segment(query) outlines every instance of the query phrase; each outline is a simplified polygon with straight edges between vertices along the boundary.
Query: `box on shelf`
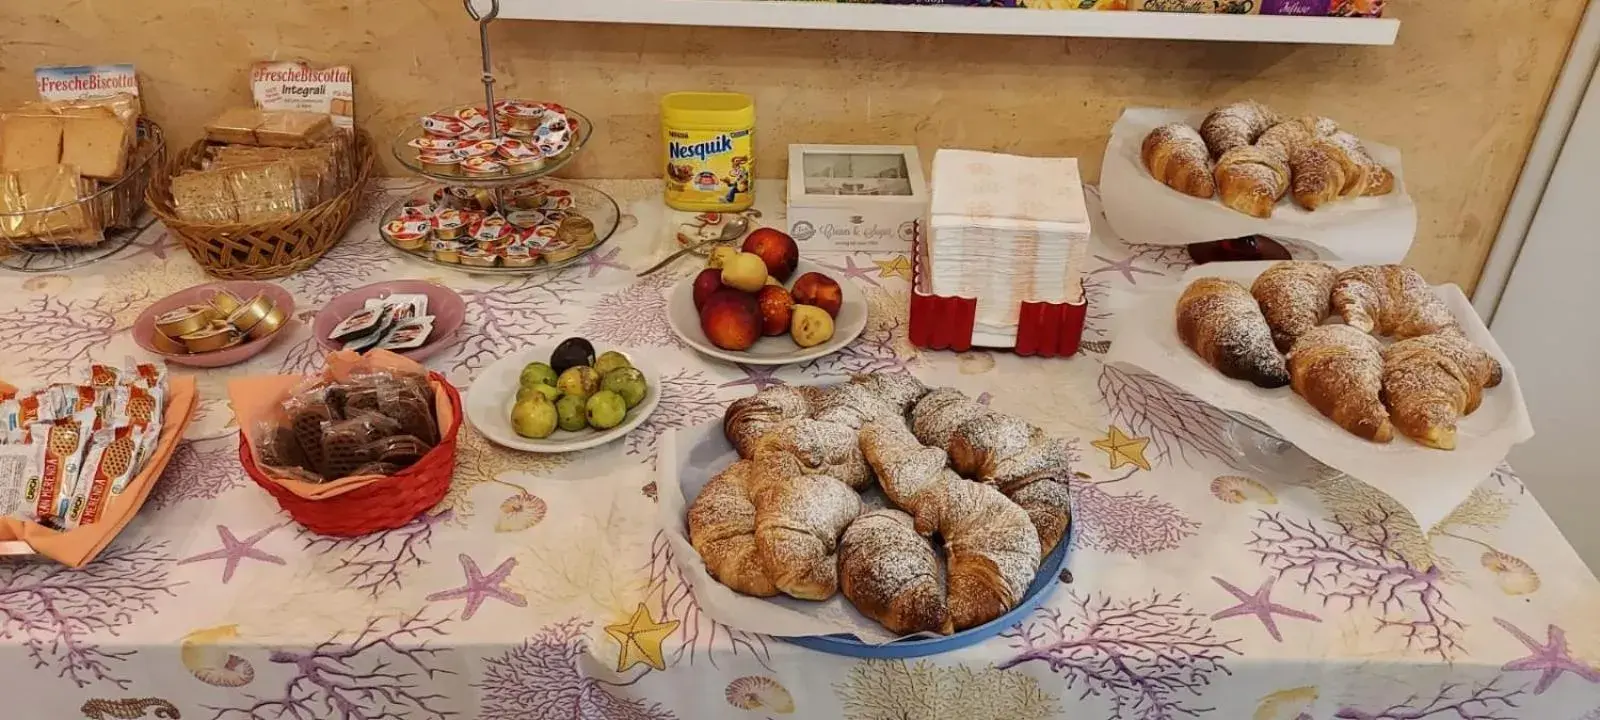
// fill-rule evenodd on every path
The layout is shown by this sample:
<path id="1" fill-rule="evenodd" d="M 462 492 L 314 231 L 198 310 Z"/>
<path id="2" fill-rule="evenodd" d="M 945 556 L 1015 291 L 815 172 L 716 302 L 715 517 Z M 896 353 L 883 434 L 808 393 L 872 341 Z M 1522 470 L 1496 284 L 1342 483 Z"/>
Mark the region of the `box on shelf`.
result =
<path id="1" fill-rule="evenodd" d="M 914 146 L 816 145 L 790 145 L 787 211 L 788 230 L 804 252 L 908 251 L 928 209 L 928 192 L 918 151 Z"/>
<path id="2" fill-rule="evenodd" d="M 1251 0 L 1132 0 L 1132 5 L 1130 9 L 1149 12 L 1209 13 L 1228 14 L 1257 14 L 1261 12 L 1260 4 Z"/>

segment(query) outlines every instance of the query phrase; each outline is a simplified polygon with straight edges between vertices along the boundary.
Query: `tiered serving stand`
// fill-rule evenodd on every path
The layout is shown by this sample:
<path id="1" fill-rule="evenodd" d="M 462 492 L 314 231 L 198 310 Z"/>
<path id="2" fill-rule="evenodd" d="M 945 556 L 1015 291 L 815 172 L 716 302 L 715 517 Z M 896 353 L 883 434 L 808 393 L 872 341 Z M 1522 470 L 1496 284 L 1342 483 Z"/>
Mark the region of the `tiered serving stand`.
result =
<path id="1" fill-rule="evenodd" d="M 509 172 L 487 177 L 469 177 L 453 174 L 439 174 L 425 170 L 419 161 L 417 149 L 409 143 L 424 136 L 423 127 L 414 124 L 398 134 L 392 142 L 392 151 L 397 160 L 413 173 L 434 182 L 388 207 L 381 220 L 385 224 L 400 216 L 406 205 L 417 198 L 431 196 L 441 188 L 467 188 L 490 192 L 497 208 L 506 208 L 505 194 L 508 189 L 538 182 L 544 188 L 560 200 L 560 209 L 582 215 L 593 223 L 596 240 L 576 254 L 556 262 L 545 260 L 527 267 L 469 266 L 435 260 L 427 248 L 411 250 L 400 247 L 385 237 L 397 250 L 423 261 L 473 274 L 530 274 L 556 270 L 581 261 L 584 256 L 604 245 L 616 231 L 620 218 L 620 209 L 615 200 L 602 191 L 587 185 L 547 177 L 571 162 L 584 148 L 593 132 L 593 126 L 587 117 L 568 108 L 567 113 L 572 134 L 569 144 L 558 153 L 546 156 L 538 169 L 517 173 Z M 500 0 L 462 0 L 466 13 L 479 24 L 485 108 L 491 137 L 498 140 L 506 133 L 497 116 L 488 27 L 500 14 Z M 456 106 L 439 112 L 450 114 L 467 106 Z M 478 4 L 488 4 L 487 12 L 478 9 Z"/>

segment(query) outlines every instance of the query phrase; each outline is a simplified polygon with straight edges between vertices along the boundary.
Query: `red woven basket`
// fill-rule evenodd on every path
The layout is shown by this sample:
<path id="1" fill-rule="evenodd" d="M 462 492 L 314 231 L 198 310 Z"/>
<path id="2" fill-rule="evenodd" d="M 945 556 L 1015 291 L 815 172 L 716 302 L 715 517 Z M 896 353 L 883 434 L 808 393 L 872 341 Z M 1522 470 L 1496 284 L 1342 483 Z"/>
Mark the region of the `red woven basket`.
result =
<path id="1" fill-rule="evenodd" d="M 439 374 L 430 372 L 428 377 L 445 390 L 450 404 L 452 423 L 441 434 L 441 441 L 417 463 L 400 472 L 341 494 L 317 500 L 304 498 L 268 478 L 258 469 L 249 446 L 241 433 L 239 456 L 246 474 L 261 487 L 276 498 L 282 508 L 297 522 L 316 533 L 333 536 L 352 537 L 401 527 L 438 503 L 447 494 L 453 476 L 457 451 L 457 438 L 463 415 L 462 400 L 459 392 Z"/>

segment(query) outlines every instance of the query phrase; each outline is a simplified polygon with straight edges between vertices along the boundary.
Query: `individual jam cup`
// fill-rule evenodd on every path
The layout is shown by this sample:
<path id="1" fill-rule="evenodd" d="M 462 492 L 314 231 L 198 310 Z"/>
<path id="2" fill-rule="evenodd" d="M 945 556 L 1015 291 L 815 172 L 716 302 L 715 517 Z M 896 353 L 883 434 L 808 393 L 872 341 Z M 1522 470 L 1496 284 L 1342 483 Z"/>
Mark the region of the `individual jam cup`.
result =
<path id="1" fill-rule="evenodd" d="M 457 117 L 468 129 L 487 128 L 490 121 L 482 109 L 475 107 L 466 107 L 457 112 Z"/>
<path id="2" fill-rule="evenodd" d="M 460 263 L 465 266 L 484 267 L 492 267 L 496 265 L 498 258 L 494 251 L 480 248 L 467 248 L 460 251 L 459 257 Z"/>
<path id="3" fill-rule="evenodd" d="M 513 227 L 520 228 L 531 228 L 546 222 L 545 214 L 537 210 L 515 210 L 505 214 L 506 219 Z"/>
<path id="4" fill-rule="evenodd" d="M 506 167 L 500 163 L 487 157 L 473 157 L 461 161 L 461 168 L 464 174 L 469 177 L 492 177 L 504 174 Z"/>
<path id="5" fill-rule="evenodd" d="M 452 138 L 440 137 L 425 135 L 425 136 L 412 139 L 407 144 L 411 147 L 424 151 L 441 152 L 455 149 L 461 144 L 459 140 Z"/>
<path id="6" fill-rule="evenodd" d="M 524 268 L 536 265 L 540 257 L 537 250 L 524 245 L 514 243 L 501 250 L 501 263 L 506 267 Z"/>
<path id="7" fill-rule="evenodd" d="M 444 138 L 456 138 L 467 132 L 469 128 L 459 118 L 444 114 L 434 114 L 421 117 L 421 126 L 425 133 L 430 136 Z"/>
<path id="8" fill-rule="evenodd" d="M 434 239 L 430 244 L 431 257 L 436 261 L 453 264 L 459 264 L 461 260 L 462 244 L 455 241 Z"/>
<path id="9" fill-rule="evenodd" d="M 448 175 L 452 176 L 461 174 L 462 161 L 456 151 L 446 151 L 442 152 L 419 152 L 418 161 L 424 173 L 435 175 Z"/>
<path id="10" fill-rule="evenodd" d="M 412 220 L 396 219 L 388 222 L 381 229 L 382 234 L 393 244 L 402 249 L 412 251 L 420 250 L 427 245 L 432 224 L 430 220 Z"/>
<path id="11" fill-rule="evenodd" d="M 432 217 L 431 223 L 434 236 L 440 239 L 449 240 L 458 240 L 462 235 L 467 224 L 467 219 L 461 211 L 447 208 L 439 211 Z"/>

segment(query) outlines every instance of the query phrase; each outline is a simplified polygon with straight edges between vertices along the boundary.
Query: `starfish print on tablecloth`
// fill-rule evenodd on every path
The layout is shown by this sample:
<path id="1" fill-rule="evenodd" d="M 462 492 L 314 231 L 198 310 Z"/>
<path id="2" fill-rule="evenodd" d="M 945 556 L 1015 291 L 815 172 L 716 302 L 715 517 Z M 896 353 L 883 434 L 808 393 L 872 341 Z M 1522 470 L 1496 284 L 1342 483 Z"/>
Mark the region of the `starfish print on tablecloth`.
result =
<path id="1" fill-rule="evenodd" d="M 1310 613 L 1289 608 L 1271 601 L 1271 592 L 1276 579 L 1269 577 L 1254 594 L 1247 593 L 1241 589 L 1214 575 L 1211 579 L 1239 600 L 1239 604 L 1229 607 L 1210 616 L 1212 620 L 1217 620 L 1251 614 L 1262 622 L 1270 636 L 1277 642 L 1283 642 L 1274 617 L 1275 614 L 1321 623 L 1320 618 Z"/>
<path id="2" fill-rule="evenodd" d="M 775 377 L 778 368 L 774 366 L 752 366 L 744 364 L 737 364 L 738 368 L 746 374 L 745 378 L 728 382 L 718 386 L 722 388 L 727 388 L 741 386 L 753 386 L 758 392 L 773 386 L 787 384 L 784 380 Z"/>
<path id="3" fill-rule="evenodd" d="M 874 265 L 870 267 L 861 267 L 856 264 L 853 255 L 846 255 L 843 266 L 828 263 L 816 262 L 821 266 L 841 272 L 845 279 L 856 279 L 870 284 L 875 287 L 881 287 L 876 278 L 878 267 Z"/>
<path id="4" fill-rule="evenodd" d="M 663 641 L 675 631 L 681 622 L 665 619 L 659 623 L 654 620 L 644 603 L 640 603 L 633 614 L 627 622 L 605 626 L 604 631 L 619 643 L 620 649 L 617 669 L 619 673 L 638 663 L 644 663 L 657 670 L 666 670 L 661 646 Z"/>
<path id="5" fill-rule="evenodd" d="M 466 604 L 461 620 L 469 620 L 487 598 L 492 597 L 516 607 L 527 607 L 527 601 L 524 595 L 506 589 L 502 585 L 517 564 L 516 558 L 508 558 L 487 576 L 483 575 L 475 561 L 465 553 L 458 555 L 466 576 L 466 583 L 463 587 L 432 593 L 425 598 L 430 602 L 465 598 Z"/>
<path id="6" fill-rule="evenodd" d="M 1137 285 L 1136 274 L 1143 274 L 1159 276 L 1164 275 L 1161 272 L 1137 267 L 1133 265 L 1135 258 L 1131 257 L 1125 258 L 1119 261 L 1115 261 L 1100 255 L 1095 255 L 1094 258 L 1108 264 L 1089 272 L 1093 275 L 1108 271 L 1114 271 L 1120 273 L 1131 285 Z"/>
<path id="7" fill-rule="evenodd" d="M 873 260 L 879 269 L 878 278 L 899 277 L 909 282 L 913 280 L 913 269 L 909 258 L 903 254 L 899 254 L 888 260 Z"/>
<path id="8" fill-rule="evenodd" d="M 608 268 L 623 270 L 629 270 L 628 266 L 615 260 L 622 250 L 618 247 L 614 247 L 603 255 L 598 250 L 584 255 L 584 265 L 588 271 L 587 277 L 592 279 Z"/>
<path id="9" fill-rule="evenodd" d="M 1511 623 L 1501 618 L 1495 618 L 1496 623 L 1519 640 L 1532 652 L 1531 656 L 1509 662 L 1502 666 L 1502 671 L 1540 671 L 1541 675 L 1534 689 L 1534 694 L 1543 694 L 1563 673 L 1570 672 L 1591 683 L 1600 683 L 1600 670 L 1572 656 L 1568 647 L 1564 630 L 1552 624 L 1547 626 L 1547 641 L 1542 645 Z"/>
<path id="10" fill-rule="evenodd" d="M 1151 439 L 1147 437 L 1128 437 L 1118 426 L 1110 426 L 1108 436 L 1091 442 L 1092 446 L 1108 453 L 1110 465 L 1109 469 L 1115 470 L 1124 465 L 1131 464 L 1143 470 L 1150 471 L 1152 466 L 1144 456 L 1144 451 Z"/>
<path id="11" fill-rule="evenodd" d="M 281 566 L 287 563 L 281 557 L 256 548 L 255 545 L 285 524 L 281 523 L 266 528 L 240 541 L 227 526 L 216 525 L 222 544 L 221 548 L 180 560 L 179 565 L 218 559 L 222 559 L 226 561 L 222 576 L 222 584 L 228 584 L 241 561 L 247 558 Z"/>

